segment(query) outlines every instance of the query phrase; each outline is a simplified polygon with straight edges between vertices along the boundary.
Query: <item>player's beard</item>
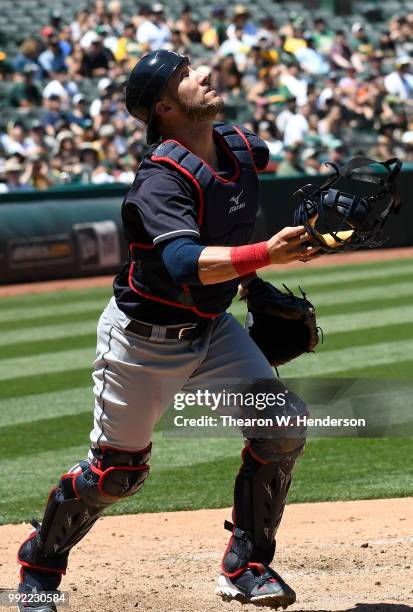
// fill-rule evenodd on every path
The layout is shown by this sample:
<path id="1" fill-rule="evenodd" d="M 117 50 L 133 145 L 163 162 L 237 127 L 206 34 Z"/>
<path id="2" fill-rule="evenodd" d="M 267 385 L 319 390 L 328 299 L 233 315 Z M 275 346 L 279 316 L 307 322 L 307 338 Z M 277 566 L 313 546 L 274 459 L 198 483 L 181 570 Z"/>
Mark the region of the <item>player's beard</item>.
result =
<path id="1" fill-rule="evenodd" d="M 222 98 L 217 95 L 213 101 L 190 105 L 178 99 L 176 101 L 181 111 L 185 114 L 189 121 L 194 122 L 200 122 L 212 120 L 224 109 L 224 102 Z"/>

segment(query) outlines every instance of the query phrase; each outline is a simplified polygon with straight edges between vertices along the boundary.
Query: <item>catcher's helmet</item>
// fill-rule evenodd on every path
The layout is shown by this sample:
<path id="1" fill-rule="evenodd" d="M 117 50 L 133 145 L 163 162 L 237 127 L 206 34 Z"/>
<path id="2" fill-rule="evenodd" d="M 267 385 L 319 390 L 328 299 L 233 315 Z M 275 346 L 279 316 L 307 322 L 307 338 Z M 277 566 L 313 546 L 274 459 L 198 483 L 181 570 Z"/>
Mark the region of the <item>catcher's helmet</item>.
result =
<path id="1" fill-rule="evenodd" d="M 296 191 L 293 196 L 297 204 L 294 217 L 294 224 L 303 225 L 311 237 L 311 241 L 325 252 L 330 253 L 340 250 L 354 250 L 364 247 L 377 247 L 383 245 L 382 230 L 386 220 L 391 212 L 397 212 L 400 207 L 400 202 L 395 186 L 395 181 L 401 169 L 402 163 L 399 159 L 395 158 L 382 162 L 363 157 L 356 157 L 340 168 L 330 162 L 326 163 L 334 169 L 334 174 L 320 187 L 309 184 Z M 369 195 L 361 195 L 340 191 L 332 186 L 341 179 L 357 180 L 378 187 L 376 193 Z M 361 168 L 367 168 L 373 165 L 378 166 L 387 173 L 383 178 L 372 173 L 355 172 Z"/>
<path id="2" fill-rule="evenodd" d="M 159 135 L 153 121 L 153 113 L 156 102 L 158 101 L 169 80 L 179 66 L 184 62 L 189 62 L 187 57 L 171 51 L 163 50 L 158 50 L 148 54 L 141 58 L 132 71 L 127 82 L 125 98 L 126 108 L 131 115 L 147 124 L 147 140 L 148 144 L 152 144 L 158 139 Z"/>

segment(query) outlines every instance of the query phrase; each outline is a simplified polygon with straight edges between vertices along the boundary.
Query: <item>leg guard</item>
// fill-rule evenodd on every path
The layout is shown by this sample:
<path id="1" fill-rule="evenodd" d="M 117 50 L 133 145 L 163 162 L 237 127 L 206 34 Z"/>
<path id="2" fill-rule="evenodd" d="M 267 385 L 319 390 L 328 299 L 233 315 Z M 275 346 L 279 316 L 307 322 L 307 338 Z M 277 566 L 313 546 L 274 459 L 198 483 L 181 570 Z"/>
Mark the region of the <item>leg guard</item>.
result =
<path id="1" fill-rule="evenodd" d="M 231 578 L 239 575 L 250 565 L 256 563 L 270 564 L 275 554 L 275 535 L 281 520 L 292 478 L 293 470 L 296 459 L 303 452 L 305 439 L 300 438 L 272 439 L 250 439 L 242 454 L 243 462 L 235 482 L 233 517 L 234 525 L 226 521 L 224 527 L 233 532 L 222 561 L 222 572 Z"/>
<path id="2" fill-rule="evenodd" d="M 82 539 L 108 506 L 120 499 L 135 494 L 143 485 L 149 471 L 148 461 L 151 450 L 151 444 L 145 449 L 134 452 L 106 448 L 93 450 L 94 462 L 82 461 L 68 473 L 63 475 L 57 486 L 50 491 L 42 524 L 33 521 L 35 530 L 21 546 L 18 553 L 18 562 L 28 568 L 65 574 L 70 549 Z"/>

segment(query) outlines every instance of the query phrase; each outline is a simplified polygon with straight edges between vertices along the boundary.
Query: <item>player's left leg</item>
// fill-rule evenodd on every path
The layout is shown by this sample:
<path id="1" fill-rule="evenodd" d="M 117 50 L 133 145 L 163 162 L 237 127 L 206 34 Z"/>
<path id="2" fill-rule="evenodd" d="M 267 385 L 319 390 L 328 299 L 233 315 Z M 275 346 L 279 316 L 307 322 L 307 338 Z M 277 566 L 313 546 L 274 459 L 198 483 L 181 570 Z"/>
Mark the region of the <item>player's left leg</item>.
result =
<path id="1" fill-rule="evenodd" d="M 279 431 L 259 432 L 259 437 L 247 433 L 246 445 L 242 454 L 242 464 L 235 481 L 233 515 L 233 523 L 226 522 L 225 526 L 232 534 L 223 558 L 216 593 L 226 598 L 237 599 L 247 602 L 286 607 L 295 602 L 295 593 L 270 566 L 275 553 L 275 536 L 282 517 L 297 458 L 302 454 L 305 443 L 305 428 L 291 428 L 287 436 Z M 243 392 L 249 391 L 256 393 L 263 391 L 277 395 L 283 387 L 275 377 L 274 372 L 261 352 L 242 327 L 228 314 L 221 318 L 212 335 L 207 355 L 189 383 L 194 389 L 198 385 L 203 388 L 216 384 L 217 380 L 240 381 Z M 308 412 L 302 401 L 292 394 L 282 414 L 304 415 Z M 258 416 L 276 415 L 279 409 L 266 407 Z"/>
<path id="2" fill-rule="evenodd" d="M 270 566 L 274 556 L 276 547 L 275 536 L 282 517 L 297 457 L 303 452 L 304 439 L 249 439 L 242 455 L 242 464 L 235 481 L 233 515 L 233 523 L 226 522 L 225 526 L 232 534 L 222 560 L 221 568 L 222 572 L 218 580 L 217 594 L 224 597 L 285 607 L 293 603 L 296 599 L 294 591 Z"/>

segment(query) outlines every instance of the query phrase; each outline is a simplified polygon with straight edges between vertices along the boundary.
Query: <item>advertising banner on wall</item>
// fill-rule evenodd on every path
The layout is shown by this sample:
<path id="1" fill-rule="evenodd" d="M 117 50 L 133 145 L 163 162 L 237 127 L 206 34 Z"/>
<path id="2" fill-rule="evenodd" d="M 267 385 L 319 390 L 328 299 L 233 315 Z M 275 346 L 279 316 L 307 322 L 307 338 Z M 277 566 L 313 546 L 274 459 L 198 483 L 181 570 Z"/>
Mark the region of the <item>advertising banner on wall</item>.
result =
<path id="1" fill-rule="evenodd" d="M 121 264 L 121 253 L 119 237 L 117 226 L 115 222 L 111 220 L 94 222 L 77 224 L 73 226 L 76 248 L 79 264 L 81 270 L 94 269 L 107 269 Z"/>

